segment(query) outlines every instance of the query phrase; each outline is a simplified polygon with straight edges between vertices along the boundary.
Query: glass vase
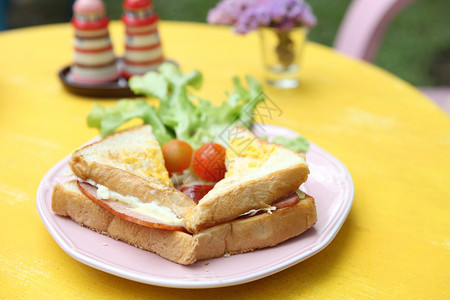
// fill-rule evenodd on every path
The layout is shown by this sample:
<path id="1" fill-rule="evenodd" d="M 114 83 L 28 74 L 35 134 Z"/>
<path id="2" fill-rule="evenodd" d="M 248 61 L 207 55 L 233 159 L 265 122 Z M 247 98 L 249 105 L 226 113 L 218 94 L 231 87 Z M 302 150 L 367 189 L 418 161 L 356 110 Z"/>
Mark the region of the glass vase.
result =
<path id="1" fill-rule="evenodd" d="M 294 88 L 298 86 L 300 81 L 300 64 L 303 48 L 306 42 L 309 28 L 301 26 L 288 30 L 281 30 L 269 27 L 260 28 L 259 30 L 264 68 L 265 78 L 268 84 L 281 88 Z"/>

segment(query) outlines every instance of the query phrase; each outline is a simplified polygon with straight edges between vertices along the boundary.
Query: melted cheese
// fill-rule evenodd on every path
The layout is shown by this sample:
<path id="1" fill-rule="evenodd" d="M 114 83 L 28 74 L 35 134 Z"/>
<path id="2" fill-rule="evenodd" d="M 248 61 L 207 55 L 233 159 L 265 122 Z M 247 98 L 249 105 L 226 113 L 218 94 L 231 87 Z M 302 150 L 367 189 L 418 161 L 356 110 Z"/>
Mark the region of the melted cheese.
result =
<path id="1" fill-rule="evenodd" d="M 298 189 L 294 192 L 296 192 L 300 200 L 305 198 L 306 196 L 306 194 L 302 191 L 299 189 Z"/>
<path id="2" fill-rule="evenodd" d="M 89 179 L 85 182 L 97 187 L 97 199 L 110 200 L 117 201 L 127 205 L 132 210 L 148 216 L 156 218 L 170 224 L 184 226 L 184 221 L 175 214 L 170 208 L 159 205 L 153 202 L 151 203 L 147 203 L 143 202 L 136 197 L 127 195 L 123 195 L 119 193 L 113 191 L 104 186 L 97 183 Z"/>
<path id="3" fill-rule="evenodd" d="M 262 211 L 266 212 L 270 214 L 272 214 L 272 211 L 276 210 L 276 207 L 272 206 L 269 206 L 269 207 L 257 209 L 253 209 L 245 213 L 240 215 L 241 216 L 253 216 L 259 212 Z"/>

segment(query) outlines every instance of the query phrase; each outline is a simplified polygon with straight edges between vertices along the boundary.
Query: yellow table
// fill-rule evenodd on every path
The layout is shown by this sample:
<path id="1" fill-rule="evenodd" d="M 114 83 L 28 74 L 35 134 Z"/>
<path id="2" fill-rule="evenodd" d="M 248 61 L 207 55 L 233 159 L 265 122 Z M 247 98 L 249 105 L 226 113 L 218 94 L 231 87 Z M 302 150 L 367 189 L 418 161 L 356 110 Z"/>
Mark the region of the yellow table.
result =
<path id="1" fill-rule="evenodd" d="M 355 195 L 353 207 L 341 230 L 329 246 L 316 255 L 284 271 L 260 280 L 237 286 L 205 290 L 178 290 L 147 285 L 120 278 L 89 267 L 73 259 L 60 249 L 42 223 L 36 210 L 35 196 L 38 185 L 47 170 L 77 147 L 97 134 L 95 130 L 86 128 L 85 118 L 95 100 L 66 93 L 57 77 L 57 70 L 71 62 L 72 28 L 67 24 L 9 31 L 0 34 L 0 296 L 7 299 L 24 298 L 36 299 L 49 298 L 122 298 L 126 297 L 203 299 L 214 298 L 234 299 L 238 296 L 244 298 L 349 298 L 442 299 L 450 297 L 449 249 L 450 245 L 449 203 L 450 197 L 450 118 L 411 86 L 399 79 L 375 67 L 340 56 L 328 48 L 311 43 L 306 47 L 301 87 L 293 90 L 279 90 L 266 86 L 265 92 L 283 111 L 282 117 L 272 119 L 272 123 L 296 130 L 341 160 L 348 168 L 354 179 Z M 250 74 L 262 80 L 257 35 L 235 36 L 230 29 L 197 24 L 162 22 L 160 30 L 166 55 L 179 63 L 184 71 L 198 69 L 203 72 L 205 79 L 200 95 L 218 102 L 225 100 L 224 91 L 231 89 L 231 76 Z M 111 31 L 117 53 L 122 54 L 122 24 L 113 23 Z M 113 100 L 100 100 L 107 105 L 113 104 Z"/>

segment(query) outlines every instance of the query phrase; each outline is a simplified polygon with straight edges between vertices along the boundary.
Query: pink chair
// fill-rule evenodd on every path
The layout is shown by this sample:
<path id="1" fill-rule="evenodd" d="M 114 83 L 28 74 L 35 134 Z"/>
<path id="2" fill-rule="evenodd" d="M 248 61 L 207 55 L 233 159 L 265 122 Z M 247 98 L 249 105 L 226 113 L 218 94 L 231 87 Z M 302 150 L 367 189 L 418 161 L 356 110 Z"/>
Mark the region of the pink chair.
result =
<path id="1" fill-rule="evenodd" d="M 334 48 L 338 51 L 349 56 L 367 61 L 372 62 L 378 50 L 382 38 L 391 20 L 399 13 L 410 4 L 417 0 L 353 0 L 348 9 L 341 24 L 334 43 Z M 426 96 L 435 102 L 446 111 L 450 114 L 450 87 L 425 87 L 420 89 Z"/>

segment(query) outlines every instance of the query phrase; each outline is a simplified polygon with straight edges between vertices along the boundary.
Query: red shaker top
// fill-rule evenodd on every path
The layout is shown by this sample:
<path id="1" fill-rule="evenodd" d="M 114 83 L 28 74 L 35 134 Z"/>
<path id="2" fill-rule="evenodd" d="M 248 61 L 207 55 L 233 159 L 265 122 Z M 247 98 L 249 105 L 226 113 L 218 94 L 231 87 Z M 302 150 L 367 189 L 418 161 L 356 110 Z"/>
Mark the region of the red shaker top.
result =
<path id="1" fill-rule="evenodd" d="M 126 10 L 139 10 L 152 9 L 153 7 L 153 2 L 149 0 L 125 0 L 123 4 L 123 8 Z"/>
<path id="2" fill-rule="evenodd" d="M 122 20 L 126 26 L 135 27 L 143 26 L 152 24 L 158 21 L 158 16 L 152 11 L 153 7 L 153 2 L 149 0 L 124 0 L 123 7 L 125 11 L 122 16 Z"/>

